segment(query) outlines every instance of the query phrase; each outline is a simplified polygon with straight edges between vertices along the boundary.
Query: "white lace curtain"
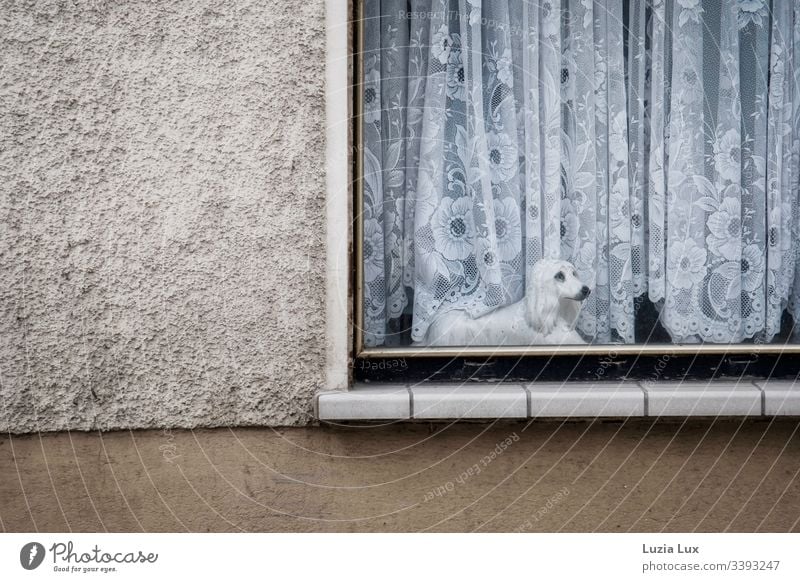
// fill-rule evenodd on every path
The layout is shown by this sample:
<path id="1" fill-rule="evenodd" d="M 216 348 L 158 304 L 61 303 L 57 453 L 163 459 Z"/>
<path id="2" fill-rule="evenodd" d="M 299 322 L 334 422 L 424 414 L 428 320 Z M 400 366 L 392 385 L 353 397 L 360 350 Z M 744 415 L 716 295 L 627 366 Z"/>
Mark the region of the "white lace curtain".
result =
<path id="1" fill-rule="evenodd" d="M 411 325 L 411 339 L 420 340 L 434 316 L 455 307 L 479 316 L 522 297 L 531 267 L 543 256 L 571 260 L 593 292 L 582 311 L 577 327 L 589 342 L 647 342 L 635 334 L 636 313 L 643 302 L 651 301 L 674 342 L 770 341 L 780 329 L 784 309 L 800 316 L 796 279 L 800 153 L 800 0 L 554 0 L 550 1 L 412 0 L 369 0 L 365 3 L 364 92 L 364 332 L 367 346 L 405 342 L 404 326 Z"/>

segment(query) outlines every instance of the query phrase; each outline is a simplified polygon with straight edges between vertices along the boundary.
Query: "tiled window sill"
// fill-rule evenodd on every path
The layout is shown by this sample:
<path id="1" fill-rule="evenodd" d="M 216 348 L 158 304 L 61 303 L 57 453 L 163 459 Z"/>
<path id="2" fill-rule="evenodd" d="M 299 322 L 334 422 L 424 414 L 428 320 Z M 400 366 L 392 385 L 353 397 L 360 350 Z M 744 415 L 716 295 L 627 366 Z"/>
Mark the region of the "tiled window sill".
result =
<path id="1" fill-rule="evenodd" d="M 319 393 L 316 400 L 317 419 L 325 421 L 363 420 L 425 420 L 448 419 L 596 418 L 722 416 L 800 416 L 800 386 L 791 381 L 740 380 L 713 380 L 708 382 L 661 382 L 635 381 L 595 383 L 585 382 L 517 384 L 511 383 L 441 384 L 415 384 L 358 385 L 348 391 L 332 391 Z"/>

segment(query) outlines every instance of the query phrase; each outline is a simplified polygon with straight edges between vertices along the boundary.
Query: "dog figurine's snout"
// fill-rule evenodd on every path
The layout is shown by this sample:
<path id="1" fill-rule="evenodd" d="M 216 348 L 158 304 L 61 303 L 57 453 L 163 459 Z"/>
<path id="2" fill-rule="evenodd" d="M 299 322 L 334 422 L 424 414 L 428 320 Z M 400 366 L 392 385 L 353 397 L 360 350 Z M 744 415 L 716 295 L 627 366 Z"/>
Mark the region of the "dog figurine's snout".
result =
<path id="1" fill-rule="evenodd" d="M 584 285 L 581 289 L 581 300 L 585 299 L 590 295 L 591 291 L 591 290 L 588 286 Z"/>

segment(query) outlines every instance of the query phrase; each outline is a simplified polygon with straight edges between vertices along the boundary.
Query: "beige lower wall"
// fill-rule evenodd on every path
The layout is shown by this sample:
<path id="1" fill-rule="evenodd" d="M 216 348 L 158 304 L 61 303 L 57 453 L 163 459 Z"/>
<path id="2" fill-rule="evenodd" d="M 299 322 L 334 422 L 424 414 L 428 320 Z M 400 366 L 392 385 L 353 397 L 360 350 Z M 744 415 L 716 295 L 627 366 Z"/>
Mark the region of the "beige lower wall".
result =
<path id="1" fill-rule="evenodd" d="M 0 5 L 0 401 L 0 431 L 267 424 L 286 425 L 307 423 L 313 393 L 323 385 L 325 364 L 325 120 L 324 102 L 325 38 L 323 1 L 227 0 L 87 2 L 1 0 Z"/>
<path id="2" fill-rule="evenodd" d="M 723 420 L 714 422 L 530 423 L 432 425 L 410 424 L 368 428 L 226 429 L 189 431 L 156 431 L 0 436 L 0 521 L 5 531 L 675 531 L 800 531 L 800 442 L 798 421 Z"/>

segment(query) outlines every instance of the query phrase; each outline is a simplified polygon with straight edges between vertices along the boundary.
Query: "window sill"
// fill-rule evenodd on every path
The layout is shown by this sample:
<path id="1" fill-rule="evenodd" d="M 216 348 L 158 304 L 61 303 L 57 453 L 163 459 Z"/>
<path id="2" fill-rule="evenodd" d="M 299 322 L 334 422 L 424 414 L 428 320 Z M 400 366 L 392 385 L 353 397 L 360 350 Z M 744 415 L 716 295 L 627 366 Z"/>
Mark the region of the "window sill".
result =
<path id="1" fill-rule="evenodd" d="M 461 384 L 361 384 L 348 391 L 329 391 L 318 394 L 315 402 L 317 418 L 323 421 L 367 420 L 401 420 L 595 418 L 725 416 L 800 416 L 800 390 L 793 381 L 779 380 L 734 381 L 714 380 L 710 382 L 662 382 L 634 381 L 594 383 L 587 382 L 512 384 L 491 383 Z"/>

